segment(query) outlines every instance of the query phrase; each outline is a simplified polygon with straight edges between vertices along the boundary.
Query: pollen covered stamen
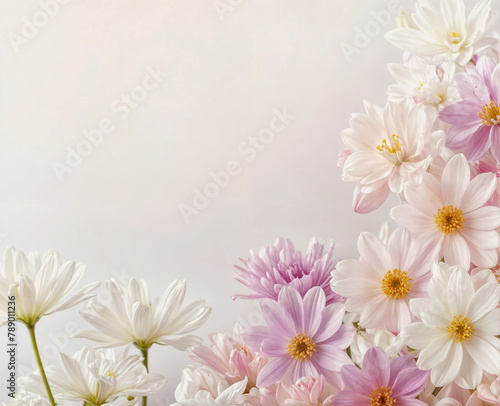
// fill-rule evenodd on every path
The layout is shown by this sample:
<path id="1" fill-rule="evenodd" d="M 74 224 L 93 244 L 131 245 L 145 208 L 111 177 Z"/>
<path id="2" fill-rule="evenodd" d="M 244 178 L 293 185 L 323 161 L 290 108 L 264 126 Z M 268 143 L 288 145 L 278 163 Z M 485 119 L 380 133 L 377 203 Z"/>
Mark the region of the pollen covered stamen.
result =
<path id="1" fill-rule="evenodd" d="M 475 334 L 475 330 L 470 318 L 461 316 L 454 316 L 452 321 L 447 327 L 448 337 L 457 343 L 459 342 L 462 343 L 466 340 L 469 341 L 471 337 Z"/>
<path id="2" fill-rule="evenodd" d="M 107 372 L 106 377 L 112 377 L 116 378 L 116 374 L 114 372 L 110 371 L 108 371 L 108 374 Z"/>
<path id="3" fill-rule="evenodd" d="M 382 387 L 377 388 L 371 392 L 370 397 L 370 406 L 391 406 L 396 405 L 396 399 L 392 397 L 393 392 L 390 387 L 380 386 Z"/>
<path id="4" fill-rule="evenodd" d="M 381 288 L 383 293 L 390 298 L 396 300 L 405 297 L 410 291 L 412 285 L 411 282 L 412 278 L 408 276 L 406 272 L 402 271 L 396 268 L 387 272 L 381 282 Z"/>
<path id="5" fill-rule="evenodd" d="M 457 45 L 455 44 L 459 44 L 462 40 L 462 38 L 460 34 L 456 32 L 452 32 L 451 35 L 451 43 Z"/>
<path id="6" fill-rule="evenodd" d="M 399 139 L 399 135 L 393 134 L 392 135 L 389 141 L 390 144 L 388 144 L 387 140 L 383 139 L 381 144 L 376 147 L 378 151 L 382 154 L 394 154 L 401 151 L 403 146 L 404 145 L 400 143 Z"/>
<path id="7" fill-rule="evenodd" d="M 462 210 L 458 209 L 451 205 L 447 205 L 439 209 L 435 216 L 435 223 L 439 231 L 440 231 L 447 235 L 456 233 L 456 231 L 460 231 L 462 227 L 465 220 Z"/>
<path id="8" fill-rule="evenodd" d="M 293 339 L 289 341 L 288 347 L 288 351 L 290 355 L 293 359 L 297 359 L 302 362 L 306 360 L 311 357 L 316 350 L 316 345 L 312 338 L 304 333 L 298 333 Z"/>
<path id="9" fill-rule="evenodd" d="M 491 103 L 482 105 L 482 111 L 478 113 L 479 116 L 482 120 L 482 124 L 491 126 L 499 124 L 500 120 L 500 107 L 496 105 L 493 101 L 489 101 Z"/>

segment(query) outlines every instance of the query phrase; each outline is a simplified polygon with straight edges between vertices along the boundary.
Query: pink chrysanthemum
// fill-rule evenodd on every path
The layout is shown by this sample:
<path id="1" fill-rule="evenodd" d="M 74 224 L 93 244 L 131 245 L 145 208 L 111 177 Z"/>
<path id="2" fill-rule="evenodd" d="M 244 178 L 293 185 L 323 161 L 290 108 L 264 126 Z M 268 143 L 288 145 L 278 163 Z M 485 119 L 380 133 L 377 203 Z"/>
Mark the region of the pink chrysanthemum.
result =
<path id="1" fill-rule="evenodd" d="M 201 346 L 193 350 L 193 354 L 192 359 L 216 371 L 224 376 L 227 382 L 231 385 L 247 378 L 247 387 L 244 393 L 249 393 L 256 385 L 257 376 L 268 360 L 265 356 L 248 348 L 241 337 L 242 329 L 241 325 L 236 324 L 233 333 L 232 337 L 218 333 L 214 333 L 210 335 L 210 339 L 211 343 L 210 347 L 205 346 Z"/>
<path id="2" fill-rule="evenodd" d="M 465 148 L 465 156 L 470 162 L 482 158 L 490 148 L 495 159 L 500 163 L 500 106 L 499 102 L 500 90 L 500 65 L 496 65 L 489 57 L 483 56 L 478 59 L 476 66 L 466 67 L 466 73 L 459 73 L 455 75 L 455 84 L 463 100 L 442 110 L 439 116 L 441 120 L 452 125 L 446 140 L 446 145 L 450 148 L 456 150 Z"/>
<path id="3" fill-rule="evenodd" d="M 480 174 L 470 181 L 470 168 L 464 156 L 460 154 L 453 157 L 446 165 L 443 171 L 441 182 L 428 173 L 424 178 L 423 183 L 417 188 L 407 188 L 404 193 L 409 204 L 400 205 L 393 208 L 391 214 L 395 221 L 417 235 L 423 235 L 422 239 L 432 240 L 434 244 L 440 248 L 439 257 L 444 259 L 447 264 L 461 266 L 468 270 L 471 262 L 476 265 L 489 268 L 496 265 L 498 256 L 496 248 L 500 246 L 500 238 L 496 229 L 500 226 L 500 208 L 491 206 L 484 206 L 495 190 L 497 181 L 495 174 Z"/>
<path id="4" fill-rule="evenodd" d="M 331 400 L 334 394 L 338 392 L 338 388 L 330 385 L 322 375 L 315 377 L 306 377 L 302 378 L 293 385 L 279 384 L 276 390 L 276 399 L 280 405 L 293 406 L 304 406 L 315 405 L 315 406 L 332 405 Z"/>
<path id="5" fill-rule="evenodd" d="M 244 332 L 243 337 L 248 346 L 256 351 L 260 351 L 271 359 L 264 367 L 257 378 L 257 386 L 262 389 L 285 377 L 287 381 L 295 382 L 302 377 L 324 375 L 330 383 L 335 383 L 341 365 L 353 363 L 344 351 L 351 343 L 355 333 L 355 328 L 341 324 L 345 313 L 344 306 L 340 303 L 336 303 L 325 306 L 325 293 L 320 287 L 314 287 L 302 298 L 299 292 L 294 288 L 287 286 L 280 291 L 277 302 L 269 299 L 262 299 L 261 306 L 263 316 L 267 326 L 251 326 Z"/>
<path id="6" fill-rule="evenodd" d="M 372 347 L 366 353 L 363 362 L 363 371 L 353 365 L 344 365 L 341 370 L 341 375 L 345 385 L 348 389 L 334 394 L 332 404 L 339 406 L 379 406 L 383 405 L 390 406 L 396 405 L 409 406 L 426 406 L 425 402 L 415 399 L 424 388 L 429 375 L 428 371 L 419 370 L 412 356 L 403 356 L 390 362 L 384 351 L 377 347 Z"/>
<path id="7" fill-rule="evenodd" d="M 313 287 L 318 286 L 322 288 L 325 294 L 327 304 L 343 301 L 343 298 L 335 294 L 330 288 L 331 272 L 336 264 L 332 259 L 334 243 L 330 244 L 328 251 L 324 254 L 324 246 L 314 238 L 310 241 L 307 252 L 304 258 L 301 252 L 295 249 L 291 241 L 287 239 L 279 238 L 274 245 L 267 246 L 261 249 L 258 255 L 252 251 L 247 261 L 240 259 L 244 266 L 234 266 L 240 271 L 235 274 L 235 279 L 254 291 L 248 295 L 237 294 L 232 299 L 239 298 L 252 299 L 269 298 L 277 301 L 279 293 L 284 286 L 292 286 L 303 296 Z"/>

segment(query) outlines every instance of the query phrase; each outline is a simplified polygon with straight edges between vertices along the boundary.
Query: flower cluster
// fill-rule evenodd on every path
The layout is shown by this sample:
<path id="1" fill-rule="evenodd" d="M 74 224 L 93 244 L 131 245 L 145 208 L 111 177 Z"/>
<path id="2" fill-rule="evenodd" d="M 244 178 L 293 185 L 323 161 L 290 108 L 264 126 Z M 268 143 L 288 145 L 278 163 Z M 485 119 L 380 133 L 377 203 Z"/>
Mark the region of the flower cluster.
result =
<path id="1" fill-rule="evenodd" d="M 177 405 L 254 405 L 258 406 L 357 405 L 500 405 L 500 197 L 500 68 L 496 48 L 498 35 L 492 30 L 498 14 L 491 9 L 491 0 L 481 0 L 467 13 L 462 0 L 442 0 L 438 9 L 435 0 L 417 0 L 415 13 L 402 12 L 397 20 L 398 27 L 387 34 L 388 41 L 405 51 L 402 64 L 388 65 L 396 83 L 388 88 L 388 100 L 384 106 L 365 102 L 365 113 L 354 114 L 342 136 L 346 148 L 338 154 L 343 180 L 355 182 L 353 208 L 358 214 L 376 211 L 394 192 L 400 200 L 389 212 L 398 227 L 384 226 L 379 236 L 364 231 L 358 238 L 359 257 L 335 262 L 331 244 L 325 255 L 322 245 L 314 238 L 303 256 L 288 239 L 280 239 L 241 262 L 234 278 L 252 291 L 234 297 L 259 301 L 263 325 L 237 326 L 232 337 L 222 334 L 211 334 L 210 345 L 194 349 L 192 359 L 204 366 L 187 368 L 176 393 Z"/>
<path id="2" fill-rule="evenodd" d="M 6 302 L 0 308 L 0 325 L 7 325 L 9 329 L 17 321 L 25 325 L 29 331 L 38 368 L 30 374 L 19 378 L 19 391 L 10 393 L 11 406 L 23 405 L 46 406 L 64 405 L 68 402 L 82 402 L 87 406 L 100 406 L 106 404 L 133 406 L 142 396 L 142 404 L 146 406 L 148 397 L 164 386 L 166 380 L 161 374 L 148 373 L 148 354 L 153 343 L 185 350 L 201 344 L 201 338 L 190 334 L 207 320 L 211 310 L 201 300 L 182 307 L 186 290 L 185 281 L 179 280 L 173 282 L 166 290 L 161 299 L 151 299 L 146 282 L 131 279 L 127 290 L 112 280 L 105 283 L 105 296 L 111 300 L 104 304 L 96 300 L 96 291 L 100 283 L 93 283 L 73 292 L 83 276 L 85 266 L 81 263 L 70 262 L 62 263 L 56 251 L 49 251 L 41 260 L 35 251 L 27 256 L 21 251 L 11 246 L 6 249 L 3 268 L 0 272 L 1 303 Z M 54 365 L 44 366 L 38 349 L 35 327 L 42 317 L 70 308 L 85 301 L 90 312 L 80 313 L 95 329 L 83 332 L 75 336 L 99 342 L 104 347 L 127 346 L 118 354 L 112 349 L 85 347 L 71 356 L 64 353 L 60 354 L 60 367 Z M 15 316 L 7 312 L 7 300 L 15 303 Z M 141 354 L 130 354 L 134 345 Z"/>

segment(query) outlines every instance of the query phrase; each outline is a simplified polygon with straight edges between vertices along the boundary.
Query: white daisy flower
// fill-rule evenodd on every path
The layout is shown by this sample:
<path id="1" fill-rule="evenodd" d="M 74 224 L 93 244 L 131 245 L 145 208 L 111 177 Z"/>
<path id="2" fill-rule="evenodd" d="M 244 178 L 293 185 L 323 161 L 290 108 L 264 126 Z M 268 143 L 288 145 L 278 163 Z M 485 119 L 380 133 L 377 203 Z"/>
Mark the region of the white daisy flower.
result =
<path id="1" fill-rule="evenodd" d="M 190 333 L 202 326 L 210 315 L 211 308 L 206 306 L 203 300 L 196 301 L 182 308 L 186 290 L 186 282 L 182 280 L 176 280 L 168 287 L 160 299 L 151 300 L 146 282 L 132 279 L 127 289 L 117 285 L 115 281 L 107 281 L 106 286 L 112 302 L 107 305 L 101 304 L 94 299 L 90 300 L 87 306 L 91 312 L 81 312 L 82 317 L 86 320 L 96 329 L 82 332 L 74 336 L 99 342 L 108 347 L 117 346 L 132 343 L 141 350 L 147 350 L 155 343 L 162 345 L 169 345 L 181 350 L 185 350 L 190 347 L 200 345 L 202 339 Z"/>
<path id="2" fill-rule="evenodd" d="M 452 104 L 460 100 L 460 95 L 454 85 L 453 79 L 455 72 L 456 65 L 453 63 L 444 63 L 438 66 L 424 63 L 423 60 L 415 56 L 411 56 L 404 64 L 389 64 L 388 68 L 397 83 L 390 86 L 388 92 L 388 100 L 398 102 L 410 97 L 416 102 L 433 108 L 437 111 L 448 105 Z"/>
<path id="3" fill-rule="evenodd" d="M 83 276 L 85 267 L 84 263 L 76 263 L 72 261 L 61 264 L 60 258 L 57 252 L 53 250 L 49 251 L 41 261 L 36 252 L 31 252 L 28 257 L 21 251 L 9 245 L 4 254 L 4 266 L 0 274 L 0 327 L 8 322 L 7 305 L 8 297 L 15 296 L 16 310 L 16 319 L 29 326 L 34 326 L 41 317 L 69 308 L 90 298 L 99 283 L 92 283 L 73 293 L 72 292 Z"/>
<path id="4" fill-rule="evenodd" d="M 466 19 L 465 5 L 462 0 L 440 0 L 441 13 L 435 8 L 433 0 L 418 0 L 416 4 L 416 12 L 412 14 L 411 22 L 408 27 L 396 28 L 386 34 L 386 39 L 396 46 L 420 57 L 426 61 L 437 65 L 446 62 L 454 62 L 463 67 L 471 60 L 472 56 L 497 44 L 498 40 L 497 34 L 492 32 L 498 13 L 491 11 L 491 0 L 478 1 Z"/>
<path id="5" fill-rule="evenodd" d="M 500 300 L 500 286 L 492 274 L 487 269 L 472 277 L 463 268 L 456 266 L 449 268 L 445 265 L 436 264 L 432 267 L 433 276 L 429 284 L 429 299 L 415 299 L 410 302 L 411 312 L 422 321 L 412 324 L 405 328 L 401 334 L 401 340 L 412 348 L 421 350 L 417 363 L 420 369 L 431 370 L 431 381 L 436 386 L 443 386 L 453 381 L 461 387 L 468 389 L 476 388 L 481 381 L 484 372 L 498 375 L 500 371 L 500 339 L 494 336 L 500 335 L 500 310 L 497 306 Z M 482 279 L 484 283 L 478 289 L 474 285 L 474 278 Z"/>
<path id="6" fill-rule="evenodd" d="M 127 356 L 128 348 L 117 356 L 113 350 L 97 350 L 89 347 L 85 347 L 71 357 L 63 353 L 60 354 L 61 367 L 51 366 L 46 368 L 47 377 L 56 401 L 64 400 L 86 402 L 93 406 L 98 406 L 114 402 L 127 400 L 131 404 L 135 403 L 137 397 L 150 395 L 162 387 L 167 382 L 165 378 L 157 374 L 148 374 L 140 356 Z M 27 391 L 37 394 L 43 394 L 45 390 L 43 382 L 39 374 L 36 372 L 20 379 L 20 386 Z"/>

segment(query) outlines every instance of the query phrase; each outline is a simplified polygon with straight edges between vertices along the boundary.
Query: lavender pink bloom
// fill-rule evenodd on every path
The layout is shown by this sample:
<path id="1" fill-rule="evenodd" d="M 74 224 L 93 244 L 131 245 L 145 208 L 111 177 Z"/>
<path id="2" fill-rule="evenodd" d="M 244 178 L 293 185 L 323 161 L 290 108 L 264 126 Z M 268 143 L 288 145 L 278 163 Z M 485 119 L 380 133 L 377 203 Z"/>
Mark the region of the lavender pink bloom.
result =
<path id="1" fill-rule="evenodd" d="M 301 377 L 324 375 L 328 382 L 339 387 L 338 374 L 342 365 L 353 363 L 344 351 L 351 343 L 355 334 L 355 328 L 341 324 L 345 313 L 343 304 L 337 303 L 327 305 L 324 291 L 319 287 L 315 287 L 308 291 L 303 298 L 295 288 L 287 286 L 280 290 L 277 302 L 270 299 L 262 299 L 261 304 L 261 309 L 266 326 L 251 326 L 243 334 L 244 341 L 252 350 L 261 352 L 269 358 L 269 362 L 264 366 L 257 378 L 257 387 L 265 388 L 283 378 L 283 382 L 295 383 Z"/>
<path id="2" fill-rule="evenodd" d="M 287 239 L 279 238 L 274 244 L 262 248 L 258 254 L 251 251 L 248 260 L 241 259 L 243 266 L 235 266 L 239 270 L 235 275 L 235 279 L 252 290 L 252 294 L 246 295 L 238 294 L 232 298 L 256 299 L 269 298 L 277 301 L 279 293 L 284 286 L 292 286 L 303 296 L 312 288 L 318 286 L 324 291 L 327 304 L 346 301 L 343 297 L 334 293 L 330 287 L 331 273 L 336 265 L 332 258 L 334 244 L 331 243 L 326 253 L 324 253 L 324 246 L 314 238 L 310 241 L 307 252 L 304 257 L 301 252 L 295 249 L 291 241 Z"/>
<path id="3" fill-rule="evenodd" d="M 372 347 L 366 353 L 363 360 L 363 370 L 353 365 L 346 365 L 342 367 L 341 374 L 346 390 L 334 394 L 332 404 L 340 406 L 422 406 L 427 404 L 415 398 L 424 390 L 430 372 L 419 370 L 412 356 L 402 356 L 390 362 L 384 351 L 377 347 Z"/>
<path id="4" fill-rule="evenodd" d="M 500 109 L 499 105 L 500 87 L 500 65 L 496 65 L 489 57 L 483 56 L 478 59 L 475 67 L 467 67 L 465 73 L 459 73 L 455 75 L 455 84 L 463 100 L 458 102 L 443 109 L 439 116 L 441 120 L 452 125 L 446 140 L 446 146 L 457 151 L 465 147 L 465 155 L 469 162 L 482 158 L 489 149 L 495 159 L 500 163 Z"/>

